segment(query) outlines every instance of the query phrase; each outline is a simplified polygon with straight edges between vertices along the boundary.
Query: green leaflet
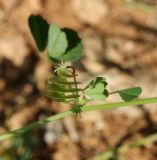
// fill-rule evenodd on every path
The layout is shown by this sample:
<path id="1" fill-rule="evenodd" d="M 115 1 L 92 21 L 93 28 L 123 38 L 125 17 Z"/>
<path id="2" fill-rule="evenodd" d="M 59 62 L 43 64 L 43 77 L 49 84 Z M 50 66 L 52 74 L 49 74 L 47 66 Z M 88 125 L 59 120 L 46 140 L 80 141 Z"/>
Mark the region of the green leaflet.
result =
<path id="1" fill-rule="evenodd" d="M 59 62 L 62 58 L 62 56 L 65 52 L 68 47 L 68 44 L 66 34 L 61 30 L 57 24 L 53 24 L 51 25 L 50 25 L 48 33 L 48 55 L 50 59 L 59 60 Z"/>
<path id="2" fill-rule="evenodd" d="M 85 89 L 90 87 L 94 87 L 96 85 L 100 83 L 103 83 L 105 88 L 106 85 L 107 87 L 107 83 L 105 78 L 103 77 L 95 77 L 85 88 Z"/>
<path id="3" fill-rule="evenodd" d="M 39 50 L 40 51 L 44 51 L 47 45 L 48 36 L 48 32 L 49 24 L 39 15 L 30 15 L 28 21 L 29 27 L 34 39 Z"/>
<path id="4" fill-rule="evenodd" d="M 80 43 L 79 43 L 73 48 L 72 48 L 66 52 L 63 56 L 63 60 L 66 61 L 75 61 L 80 59 L 82 55 L 83 50 L 83 46 L 81 41 Z"/>
<path id="5" fill-rule="evenodd" d="M 108 98 L 108 91 L 106 89 L 107 83 L 105 79 L 106 78 L 100 77 L 96 77 L 89 83 L 90 84 L 86 86 L 84 90 L 84 92 L 85 96 L 89 99 L 94 99 L 101 100 L 106 98 L 107 96 Z"/>
<path id="6" fill-rule="evenodd" d="M 104 86 L 101 82 L 100 84 L 97 84 L 96 86 L 88 88 L 85 92 L 85 96 L 90 99 L 95 99 L 99 100 L 104 99 L 106 98 L 108 94 L 107 95 L 107 91 L 104 92 L 105 88 L 104 90 Z"/>
<path id="7" fill-rule="evenodd" d="M 58 25 L 54 24 L 52 24 L 49 29 L 48 38 L 48 55 L 51 60 L 58 61 L 64 60 L 65 61 L 75 61 L 81 58 L 82 54 L 83 48 L 82 42 L 77 33 L 78 32 L 76 32 L 72 30 L 67 28 L 61 29 L 60 29 Z"/>
<path id="8" fill-rule="evenodd" d="M 133 87 L 135 88 L 130 88 L 118 91 L 119 94 L 121 98 L 125 101 L 130 101 L 135 99 L 136 98 L 141 94 L 142 90 L 140 87 Z"/>
<path id="9" fill-rule="evenodd" d="M 83 51 L 83 46 L 82 42 L 77 33 L 77 32 L 74 31 L 74 30 L 66 28 L 65 28 L 61 30 L 63 30 L 63 31 L 66 35 L 68 42 L 68 47 L 62 58 L 63 58 L 64 61 L 75 61 L 81 58 Z"/>

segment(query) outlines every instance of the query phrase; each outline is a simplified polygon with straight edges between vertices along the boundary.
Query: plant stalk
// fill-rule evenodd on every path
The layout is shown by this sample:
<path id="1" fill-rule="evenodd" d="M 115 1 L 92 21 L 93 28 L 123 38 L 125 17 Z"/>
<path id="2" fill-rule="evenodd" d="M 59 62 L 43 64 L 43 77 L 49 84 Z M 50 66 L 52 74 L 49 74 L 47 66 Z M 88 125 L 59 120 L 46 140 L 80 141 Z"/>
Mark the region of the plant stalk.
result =
<path id="1" fill-rule="evenodd" d="M 0 141 L 2 141 L 9 138 L 16 136 L 17 136 L 30 130 L 34 128 L 40 127 L 41 126 L 50 122 L 53 122 L 68 116 L 75 114 L 72 110 L 68 110 L 68 111 L 63 112 L 49 117 L 42 120 L 37 121 L 27 125 L 21 128 L 10 131 L 7 133 L 0 135 Z M 90 106 L 85 106 L 81 108 L 82 113 L 83 112 L 95 110 L 109 109 L 113 109 L 121 107 L 125 107 L 133 105 L 140 105 L 152 103 L 157 103 L 157 97 L 153 97 L 155 98 L 150 98 L 140 99 L 124 102 L 119 102 L 103 104 Z"/>
<path id="2" fill-rule="evenodd" d="M 113 148 L 106 151 L 98 154 L 88 160 L 108 160 L 112 158 L 113 158 L 114 154 L 114 150 L 117 150 L 118 154 L 121 154 L 126 152 L 130 149 L 132 148 L 144 146 L 149 145 L 157 141 L 157 133 L 155 133 L 153 134 L 148 136 L 140 139 L 140 140 L 135 141 L 125 145 L 123 145 L 117 148 Z"/>

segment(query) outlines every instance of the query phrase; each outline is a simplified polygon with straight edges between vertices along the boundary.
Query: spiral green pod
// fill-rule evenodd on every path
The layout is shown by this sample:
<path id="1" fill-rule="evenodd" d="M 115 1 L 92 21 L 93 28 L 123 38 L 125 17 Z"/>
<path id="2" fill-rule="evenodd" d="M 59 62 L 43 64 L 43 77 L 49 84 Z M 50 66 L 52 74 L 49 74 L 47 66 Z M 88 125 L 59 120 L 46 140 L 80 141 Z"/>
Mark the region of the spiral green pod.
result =
<path id="1" fill-rule="evenodd" d="M 66 102 L 66 103 L 70 102 L 74 102 L 80 97 L 79 92 L 80 91 L 82 90 L 77 87 L 78 84 L 80 83 L 76 81 L 75 69 L 74 71 L 73 67 L 69 66 L 61 65 L 63 66 L 60 66 L 55 69 L 55 73 L 56 73 L 53 77 L 49 78 L 47 86 L 48 96 L 48 98 L 50 98 L 60 102 Z"/>

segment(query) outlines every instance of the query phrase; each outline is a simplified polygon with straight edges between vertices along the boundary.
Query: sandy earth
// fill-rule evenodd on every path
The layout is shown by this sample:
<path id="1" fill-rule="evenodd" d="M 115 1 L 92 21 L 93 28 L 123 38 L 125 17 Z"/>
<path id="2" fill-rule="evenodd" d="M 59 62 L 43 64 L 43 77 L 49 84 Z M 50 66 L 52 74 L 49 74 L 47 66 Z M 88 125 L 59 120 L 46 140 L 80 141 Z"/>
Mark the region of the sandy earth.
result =
<path id="1" fill-rule="evenodd" d="M 156 0 L 139 0 L 135 1 L 119 0 L 35 0 L 12 0 L 4 1 L 0 0 L 0 5 L 0 133 L 4 133 L 8 130 L 15 129 L 34 121 L 68 109 L 68 105 L 58 103 L 50 100 L 46 97 L 45 88 L 46 80 L 52 73 L 52 65 L 43 59 L 38 53 L 28 27 L 27 22 L 28 16 L 33 13 L 40 14 L 47 19 L 49 23 L 56 23 L 63 27 L 67 27 L 75 29 L 79 34 L 83 41 L 84 47 L 84 55 L 80 61 L 73 63 L 79 75 L 78 79 L 86 84 L 94 76 L 98 75 L 105 76 L 109 84 L 108 89 L 112 91 L 121 88 L 136 86 L 140 86 L 144 89 L 141 98 L 157 96 L 157 20 L 157 4 Z M 82 114 L 82 118 L 69 117 L 57 122 L 48 124 L 40 129 L 36 129 L 22 136 L 3 142 L 0 148 L 0 160 L 21 159 L 42 160 L 89 160 L 105 160 L 98 155 L 110 149 L 131 143 L 142 138 L 150 135 L 156 133 L 157 115 L 156 104 L 141 106 L 135 106 L 107 111 L 94 111 Z M 112 160 L 157 160 L 157 146 L 155 142 L 141 147 L 134 147 L 129 149 L 125 152 L 120 153 L 118 158 L 116 152 Z M 106 101 L 111 102 L 120 100 L 118 96 L 112 96 Z"/>

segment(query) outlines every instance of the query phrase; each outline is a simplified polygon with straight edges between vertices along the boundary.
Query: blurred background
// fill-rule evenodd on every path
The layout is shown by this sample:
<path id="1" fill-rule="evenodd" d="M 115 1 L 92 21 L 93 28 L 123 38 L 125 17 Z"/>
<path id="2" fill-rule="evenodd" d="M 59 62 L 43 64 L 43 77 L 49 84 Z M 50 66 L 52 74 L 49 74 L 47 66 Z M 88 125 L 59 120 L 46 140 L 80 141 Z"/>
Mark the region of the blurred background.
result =
<path id="1" fill-rule="evenodd" d="M 157 0 L 22 0 L 0 0 L 0 134 L 4 133 L 10 130 L 18 128 L 32 122 L 49 116 L 68 109 L 69 106 L 50 100 L 46 96 L 46 81 L 52 74 L 52 65 L 40 56 L 37 50 L 33 39 L 29 30 L 27 20 L 30 14 L 41 14 L 50 23 L 56 23 L 63 27 L 73 28 L 78 32 L 83 41 L 84 47 L 84 55 L 80 61 L 73 63 L 79 76 L 79 80 L 88 83 L 93 76 L 100 75 L 106 77 L 108 84 L 109 91 L 136 86 L 140 86 L 144 89 L 141 98 L 148 97 L 155 97 L 157 94 Z M 142 106 L 135 106 L 113 110 L 103 111 L 94 111 L 81 114 L 83 118 L 69 117 L 64 119 L 44 126 L 17 137 L 1 142 L 0 153 L 0 160 L 93 160 L 157 160 L 157 143 L 153 143 L 141 146 L 128 148 L 125 152 L 117 153 L 116 148 L 134 142 L 157 132 L 157 104 L 151 104 Z M 107 102 L 120 101 L 119 96 L 111 96 Z M 111 152 L 107 151 L 112 148 L 116 149 Z M 93 102 L 97 104 L 103 102 Z"/>

